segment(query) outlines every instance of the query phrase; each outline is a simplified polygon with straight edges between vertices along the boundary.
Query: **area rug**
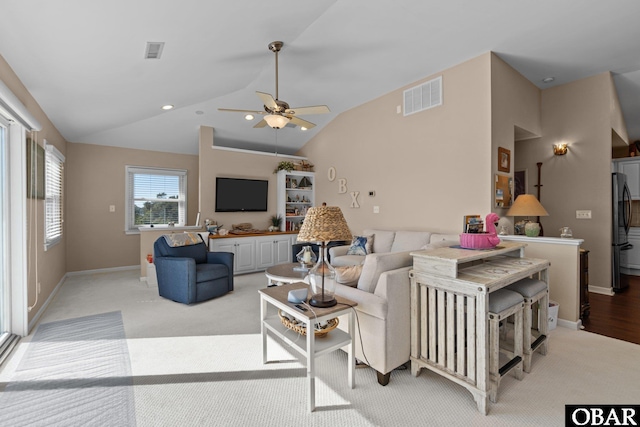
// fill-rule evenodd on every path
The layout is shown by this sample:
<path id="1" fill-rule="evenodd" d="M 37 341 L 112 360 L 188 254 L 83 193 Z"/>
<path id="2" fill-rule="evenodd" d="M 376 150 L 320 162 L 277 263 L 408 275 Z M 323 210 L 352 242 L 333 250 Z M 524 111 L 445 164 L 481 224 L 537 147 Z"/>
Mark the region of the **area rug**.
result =
<path id="1" fill-rule="evenodd" d="M 121 313 L 118 311 L 42 324 L 37 329 L 15 373 L 0 396 L 0 426 L 136 426 L 136 421 L 130 362 Z"/>

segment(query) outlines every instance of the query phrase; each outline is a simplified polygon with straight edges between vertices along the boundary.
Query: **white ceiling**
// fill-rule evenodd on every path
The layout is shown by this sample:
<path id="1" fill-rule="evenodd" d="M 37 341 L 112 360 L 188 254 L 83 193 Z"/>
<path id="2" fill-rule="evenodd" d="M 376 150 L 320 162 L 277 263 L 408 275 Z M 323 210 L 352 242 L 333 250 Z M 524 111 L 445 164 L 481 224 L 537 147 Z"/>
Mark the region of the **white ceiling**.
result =
<path id="1" fill-rule="evenodd" d="M 640 138 L 640 1 L 634 0 L 481 0 L 409 0 L 223 1 L 201 0 L 119 0 L 101 1 L 71 0 L 2 0 L 0 19 L 0 52 L 67 141 L 193 154 L 198 152 L 198 127 L 204 125 L 215 128 L 215 144 L 292 154 L 338 114 L 403 86 L 492 50 L 536 85 L 545 88 L 612 70 L 631 140 Z M 279 56 L 279 96 L 293 107 L 327 104 L 332 114 L 302 117 L 319 125 L 304 133 L 297 128 L 257 129 L 239 113 L 219 112 L 217 108 L 262 109 L 255 90 L 275 94 L 274 54 L 266 47 L 274 39 L 286 43 Z M 161 60 L 144 60 L 145 44 L 149 42 L 166 42 Z M 177 108 L 165 113 L 160 106 L 173 103 Z M 541 80 L 549 75 L 556 78 L 552 84 L 544 84 Z"/>

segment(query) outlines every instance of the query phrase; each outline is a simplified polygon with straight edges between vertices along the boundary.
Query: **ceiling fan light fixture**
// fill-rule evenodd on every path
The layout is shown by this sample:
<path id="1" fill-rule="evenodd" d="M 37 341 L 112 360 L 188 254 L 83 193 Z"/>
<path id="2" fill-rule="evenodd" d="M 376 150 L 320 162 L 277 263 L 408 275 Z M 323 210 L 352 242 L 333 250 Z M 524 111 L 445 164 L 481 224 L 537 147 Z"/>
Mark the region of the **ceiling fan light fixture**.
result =
<path id="1" fill-rule="evenodd" d="M 290 120 L 288 117 L 280 115 L 274 114 L 269 114 L 264 117 L 264 119 L 270 127 L 276 129 L 280 129 L 286 126 Z"/>
<path id="2" fill-rule="evenodd" d="M 174 105 L 168 104 L 161 106 L 161 109 L 166 111 L 170 110 L 174 108 Z"/>

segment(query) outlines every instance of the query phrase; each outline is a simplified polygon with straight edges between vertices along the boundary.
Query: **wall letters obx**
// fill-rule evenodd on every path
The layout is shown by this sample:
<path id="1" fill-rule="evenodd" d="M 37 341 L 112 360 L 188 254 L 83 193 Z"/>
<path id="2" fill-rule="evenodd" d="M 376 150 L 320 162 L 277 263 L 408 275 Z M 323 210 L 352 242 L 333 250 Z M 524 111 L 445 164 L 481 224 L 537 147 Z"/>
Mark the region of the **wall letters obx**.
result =
<path id="1" fill-rule="evenodd" d="M 347 183 L 347 178 L 338 178 L 338 194 L 344 194 L 348 192 Z M 360 206 L 357 199 L 359 195 L 359 191 L 352 191 L 349 193 L 351 197 L 351 201 L 350 208 L 359 208 Z M 327 176 L 329 181 L 331 182 L 335 181 L 336 177 L 336 170 L 333 166 L 328 168 Z"/>

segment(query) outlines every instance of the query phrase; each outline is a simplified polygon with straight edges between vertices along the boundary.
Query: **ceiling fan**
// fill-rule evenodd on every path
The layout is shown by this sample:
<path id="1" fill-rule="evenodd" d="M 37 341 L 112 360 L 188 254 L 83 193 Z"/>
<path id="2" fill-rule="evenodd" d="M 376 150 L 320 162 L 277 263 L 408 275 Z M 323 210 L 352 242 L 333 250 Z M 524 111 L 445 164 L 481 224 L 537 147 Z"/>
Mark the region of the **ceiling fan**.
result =
<path id="1" fill-rule="evenodd" d="M 257 96 L 261 99 L 264 105 L 264 111 L 252 110 L 232 109 L 218 108 L 219 111 L 241 112 L 248 114 L 255 114 L 264 115 L 264 118 L 253 127 L 256 128 L 261 128 L 267 125 L 275 129 L 279 129 L 284 127 L 290 123 L 294 125 L 300 126 L 302 130 L 311 129 L 317 125 L 297 117 L 302 115 L 321 114 L 329 113 L 330 111 L 326 105 L 310 106 L 294 108 L 290 108 L 288 103 L 278 99 L 278 54 L 284 43 L 281 41 L 273 41 L 268 46 L 269 50 L 275 53 L 275 100 L 270 94 L 262 92 L 256 91 Z"/>

